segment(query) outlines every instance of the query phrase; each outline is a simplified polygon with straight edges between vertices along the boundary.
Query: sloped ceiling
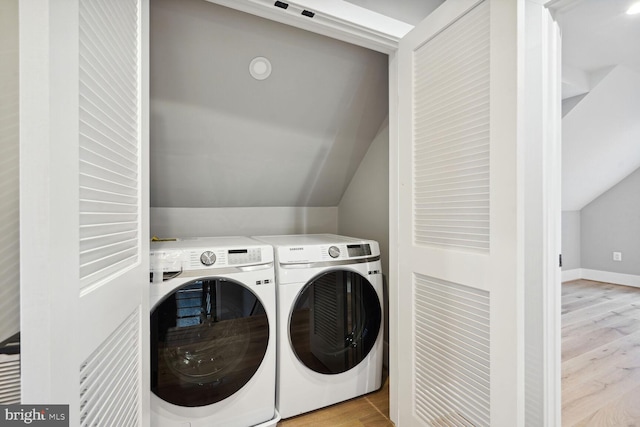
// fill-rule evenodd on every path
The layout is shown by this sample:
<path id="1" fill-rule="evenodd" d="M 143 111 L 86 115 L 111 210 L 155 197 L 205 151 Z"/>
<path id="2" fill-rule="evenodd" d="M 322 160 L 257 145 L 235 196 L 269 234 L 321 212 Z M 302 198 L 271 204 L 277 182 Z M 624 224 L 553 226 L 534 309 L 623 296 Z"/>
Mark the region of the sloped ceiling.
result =
<path id="1" fill-rule="evenodd" d="M 415 26 L 445 1 L 443 0 L 396 0 L 392 1 L 386 0 L 344 0 L 346 1 L 390 17 L 410 24 Z"/>
<path id="2" fill-rule="evenodd" d="M 151 0 L 150 89 L 151 207 L 337 206 L 346 188 L 388 112 L 388 56 L 199 0 Z M 268 58 L 272 65 L 272 75 L 264 81 L 254 80 L 249 73 L 249 62 L 258 55 Z"/>
<path id="3" fill-rule="evenodd" d="M 554 0 L 561 7 L 557 17 L 562 31 L 563 97 L 563 181 L 562 186 L 563 210 L 578 210 L 620 181 L 640 165 L 640 121 L 638 77 L 640 70 L 640 15 L 629 16 L 625 13 L 632 0 Z"/>
<path id="4" fill-rule="evenodd" d="M 598 82 L 600 71 L 618 65 L 623 65 L 640 73 L 640 36 L 640 15 L 631 16 L 624 13 L 633 2 L 629 0 L 564 0 L 568 4 L 557 17 L 562 29 L 563 99 L 588 92 Z"/>
<path id="5" fill-rule="evenodd" d="M 609 72 L 563 119 L 563 184 L 562 188 L 563 200 L 563 210 L 579 210 L 640 167 L 640 74 L 625 67 L 619 65 Z"/>

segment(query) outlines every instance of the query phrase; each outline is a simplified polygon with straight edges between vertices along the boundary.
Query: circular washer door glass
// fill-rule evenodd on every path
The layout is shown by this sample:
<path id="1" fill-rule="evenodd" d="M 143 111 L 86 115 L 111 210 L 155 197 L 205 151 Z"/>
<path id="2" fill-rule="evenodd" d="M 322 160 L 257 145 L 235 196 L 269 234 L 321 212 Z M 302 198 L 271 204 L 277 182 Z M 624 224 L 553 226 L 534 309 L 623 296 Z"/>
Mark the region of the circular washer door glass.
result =
<path id="1" fill-rule="evenodd" d="M 179 406 L 193 407 L 209 405 L 226 399 L 247 384 L 261 364 L 266 352 L 269 340 L 269 327 L 267 315 L 263 306 L 255 294 L 238 282 L 227 279 L 210 278 L 191 282 L 179 288 L 162 301 L 151 313 L 151 391 L 163 400 Z"/>
<path id="2" fill-rule="evenodd" d="M 303 364 L 314 371 L 324 374 L 337 374 L 348 371 L 365 359 L 375 344 L 381 326 L 382 311 L 377 293 L 371 283 L 363 276 L 355 272 L 344 270 L 335 270 L 317 276 L 307 283 L 295 302 L 290 319 L 289 328 L 290 340 L 295 354 Z"/>

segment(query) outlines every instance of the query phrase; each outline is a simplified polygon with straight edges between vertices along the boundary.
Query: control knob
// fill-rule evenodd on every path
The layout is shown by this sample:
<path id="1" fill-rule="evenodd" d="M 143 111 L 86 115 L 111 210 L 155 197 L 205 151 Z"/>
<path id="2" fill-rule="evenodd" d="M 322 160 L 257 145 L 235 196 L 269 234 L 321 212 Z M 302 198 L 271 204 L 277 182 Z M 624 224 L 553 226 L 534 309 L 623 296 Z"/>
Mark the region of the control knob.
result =
<path id="1" fill-rule="evenodd" d="M 331 246 L 328 250 L 328 254 L 333 258 L 335 258 L 339 257 L 340 253 L 340 249 L 339 248 L 335 246 Z"/>
<path id="2" fill-rule="evenodd" d="M 201 254 L 200 259 L 201 263 L 206 266 L 210 266 L 214 264 L 216 261 L 216 256 L 214 252 L 210 251 L 206 251 Z"/>

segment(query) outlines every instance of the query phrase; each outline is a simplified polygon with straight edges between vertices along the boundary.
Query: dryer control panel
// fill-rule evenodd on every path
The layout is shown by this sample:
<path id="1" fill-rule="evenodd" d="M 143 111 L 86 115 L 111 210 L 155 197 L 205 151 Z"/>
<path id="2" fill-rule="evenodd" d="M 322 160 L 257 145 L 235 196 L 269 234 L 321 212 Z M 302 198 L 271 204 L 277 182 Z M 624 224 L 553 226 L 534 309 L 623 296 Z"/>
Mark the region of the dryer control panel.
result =
<path id="1" fill-rule="evenodd" d="M 379 256 L 379 250 L 376 242 L 370 243 L 344 244 L 341 243 L 320 245 L 298 246 L 283 246 L 277 248 L 279 260 L 280 263 L 304 263 L 334 261 L 351 260 L 367 258 Z"/>

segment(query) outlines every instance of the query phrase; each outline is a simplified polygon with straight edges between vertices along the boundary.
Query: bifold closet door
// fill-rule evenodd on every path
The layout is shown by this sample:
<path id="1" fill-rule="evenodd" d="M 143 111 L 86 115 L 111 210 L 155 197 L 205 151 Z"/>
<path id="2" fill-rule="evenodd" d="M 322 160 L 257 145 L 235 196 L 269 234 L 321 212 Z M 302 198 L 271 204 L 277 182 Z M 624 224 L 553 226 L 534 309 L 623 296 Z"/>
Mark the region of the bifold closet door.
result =
<path id="1" fill-rule="evenodd" d="M 519 80 L 524 29 L 520 23 L 520 9 L 524 2 L 491 0 L 460 0 L 443 4 L 403 39 L 398 52 L 399 130 L 398 168 L 399 172 L 399 264 L 398 387 L 399 425 L 508 426 L 524 425 L 523 270 L 521 183 L 522 165 L 518 157 L 523 145 L 518 128 L 522 95 Z"/>
<path id="2" fill-rule="evenodd" d="M 148 106 L 148 0 L 20 0 L 20 128 L 21 268 L 22 400 L 29 404 L 69 404 L 70 425 L 148 426 L 149 375 L 148 302 Z"/>

